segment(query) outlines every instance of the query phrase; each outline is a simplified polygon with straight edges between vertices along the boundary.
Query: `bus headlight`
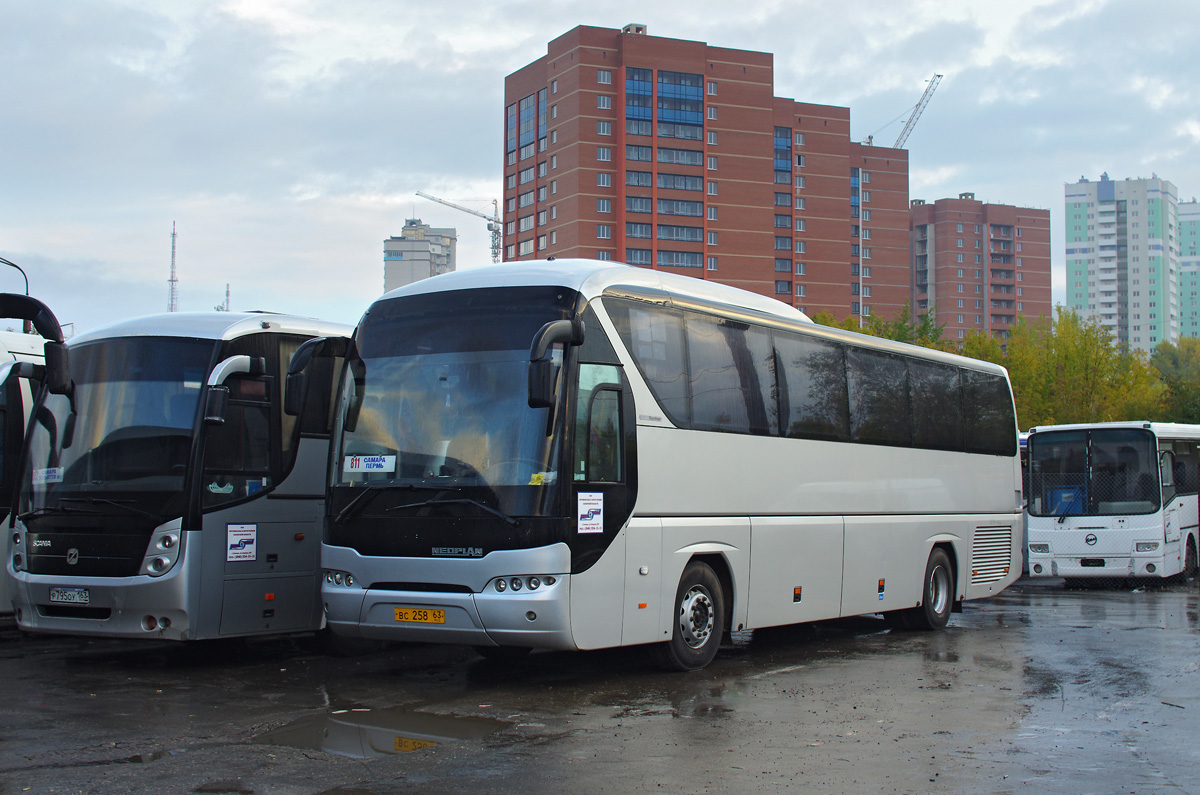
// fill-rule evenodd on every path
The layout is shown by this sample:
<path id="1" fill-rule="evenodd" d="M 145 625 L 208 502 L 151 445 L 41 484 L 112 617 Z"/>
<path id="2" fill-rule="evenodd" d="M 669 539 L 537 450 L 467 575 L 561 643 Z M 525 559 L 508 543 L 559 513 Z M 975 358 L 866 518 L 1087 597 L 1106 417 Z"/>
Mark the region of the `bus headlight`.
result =
<path id="1" fill-rule="evenodd" d="M 1135 548 L 1137 552 L 1152 552 L 1158 549 L 1160 543 L 1156 542 L 1136 542 Z"/>
<path id="2" fill-rule="evenodd" d="M 184 536 L 181 531 L 181 520 L 176 520 L 158 528 L 152 533 L 139 574 L 157 577 L 164 575 L 174 567 L 182 553 L 184 544 Z"/>
<path id="3" fill-rule="evenodd" d="M 326 570 L 324 573 L 324 580 L 326 584 L 342 587 L 353 587 L 356 581 L 355 577 L 348 572 L 332 570 Z"/>
<path id="4" fill-rule="evenodd" d="M 1049 543 L 1031 543 L 1029 546 L 1029 552 L 1035 554 L 1049 554 Z"/>
<path id="5" fill-rule="evenodd" d="M 528 576 L 508 576 L 498 578 L 492 581 L 491 585 L 497 593 L 516 592 L 524 590 L 531 591 L 548 588 L 557 582 L 557 578 L 552 575 L 530 575 Z"/>

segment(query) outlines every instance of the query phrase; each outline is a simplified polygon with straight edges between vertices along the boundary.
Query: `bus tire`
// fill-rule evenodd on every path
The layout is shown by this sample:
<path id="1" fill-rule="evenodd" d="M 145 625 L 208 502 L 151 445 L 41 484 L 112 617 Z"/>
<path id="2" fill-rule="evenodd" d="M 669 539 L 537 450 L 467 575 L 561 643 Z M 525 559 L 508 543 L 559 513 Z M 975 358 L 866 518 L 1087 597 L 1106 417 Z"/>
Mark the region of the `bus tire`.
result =
<path id="1" fill-rule="evenodd" d="M 666 670 L 687 671 L 702 669 L 713 660 L 718 650 L 724 632 L 726 615 L 725 596 L 719 579 L 711 567 L 704 562 L 692 560 L 686 567 L 679 583 L 672 622 L 672 636 L 670 640 L 653 645 L 650 650 L 653 663 Z"/>
<path id="2" fill-rule="evenodd" d="M 948 556 L 942 548 L 933 548 L 927 563 L 923 583 L 921 605 L 904 611 L 903 619 L 906 626 L 910 629 L 925 631 L 944 628 L 948 622 L 954 601 L 954 585 L 953 570 Z"/>
<path id="3" fill-rule="evenodd" d="M 1186 548 L 1184 569 L 1183 574 L 1184 581 L 1195 576 L 1200 568 L 1200 556 L 1199 558 L 1195 536 L 1189 536 Z"/>

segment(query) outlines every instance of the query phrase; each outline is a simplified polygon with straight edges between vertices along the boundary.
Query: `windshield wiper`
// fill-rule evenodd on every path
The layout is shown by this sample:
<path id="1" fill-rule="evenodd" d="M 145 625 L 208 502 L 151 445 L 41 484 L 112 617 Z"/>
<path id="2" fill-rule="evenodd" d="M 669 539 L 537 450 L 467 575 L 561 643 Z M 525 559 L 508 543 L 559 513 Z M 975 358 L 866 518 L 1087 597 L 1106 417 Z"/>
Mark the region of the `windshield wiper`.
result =
<path id="1" fill-rule="evenodd" d="M 21 521 L 25 521 L 31 518 L 38 518 L 42 516 L 58 514 L 75 513 L 91 515 L 96 515 L 100 512 L 91 509 L 81 508 L 77 508 L 58 505 L 60 506 L 47 506 L 30 510 L 20 514 L 16 517 Z"/>
<path id="2" fill-rule="evenodd" d="M 341 524 L 360 507 L 366 507 L 366 500 L 382 491 L 397 490 L 428 490 L 441 492 L 446 491 L 459 491 L 459 487 L 445 486 L 438 486 L 408 483 L 395 483 L 395 484 L 364 487 L 362 491 L 349 502 L 343 508 L 332 520 L 335 524 Z"/>
<path id="3" fill-rule="evenodd" d="M 163 518 L 159 515 L 125 504 L 129 501 L 120 501 L 109 498 L 91 497 L 64 497 L 59 500 L 62 502 L 85 502 L 91 504 L 101 504 L 114 506 L 134 514 L 157 520 Z"/>
<path id="4" fill-rule="evenodd" d="M 437 499 L 395 506 L 387 509 L 389 511 L 438 505 L 457 504 L 473 505 L 502 520 L 509 526 L 514 527 L 519 524 L 518 520 L 502 512 L 474 499 L 466 498 L 456 498 L 452 499 Z"/>

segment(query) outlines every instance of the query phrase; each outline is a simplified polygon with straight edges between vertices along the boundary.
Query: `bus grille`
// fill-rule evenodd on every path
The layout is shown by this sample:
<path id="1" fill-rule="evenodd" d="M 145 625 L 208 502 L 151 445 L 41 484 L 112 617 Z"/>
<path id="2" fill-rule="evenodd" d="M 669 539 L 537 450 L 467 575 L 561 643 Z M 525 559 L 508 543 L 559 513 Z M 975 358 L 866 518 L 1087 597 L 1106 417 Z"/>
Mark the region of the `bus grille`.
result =
<path id="1" fill-rule="evenodd" d="M 985 584 L 1001 580 L 1009 573 L 1012 560 L 1012 527 L 983 527 L 975 530 L 971 561 L 971 576 L 970 581 L 972 585 Z"/>

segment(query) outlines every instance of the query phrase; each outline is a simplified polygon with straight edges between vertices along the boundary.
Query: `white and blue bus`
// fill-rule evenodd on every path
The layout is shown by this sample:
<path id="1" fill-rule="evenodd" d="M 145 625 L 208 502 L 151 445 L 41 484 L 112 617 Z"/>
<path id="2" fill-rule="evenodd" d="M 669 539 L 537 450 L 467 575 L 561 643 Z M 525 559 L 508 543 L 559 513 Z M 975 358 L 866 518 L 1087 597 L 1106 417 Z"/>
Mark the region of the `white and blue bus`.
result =
<path id="1" fill-rule="evenodd" d="M 318 593 L 320 542 L 336 360 L 316 360 L 301 401 L 306 409 L 302 423 L 282 411 L 283 374 L 293 353 L 308 339 L 349 334 L 348 326 L 281 314 L 212 312 L 165 314 L 116 323 L 76 336 L 67 344 L 67 377 L 41 389 L 28 430 L 17 502 L 10 520 L 7 563 L 17 626 L 31 632 L 177 640 L 193 640 L 315 630 L 323 623 Z"/>
<path id="2" fill-rule="evenodd" d="M 1144 422 L 1115 422 L 1034 427 L 1028 437 L 1029 478 L 1028 497 L 1028 556 L 1031 576 L 1093 579 L 1166 578 L 1195 575 L 1198 567 L 1200 458 L 1200 425 Z"/>
<path id="3" fill-rule="evenodd" d="M 327 347 L 346 358 L 336 414 L 323 552 L 323 603 L 333 632 L 359 638 L 466 643 L 490 657 L 536 648 L 585 649 L 649 643 L 659 664 L 691 670 L 708 664 L 727 631 L 882 612 L 913 628 L 940 628 L 962 601 L 995 595 L 1020 575 L 1021 479 L 1012 393 L 1003 367 L 820 326 L 781 302 L 703 280 L 603 262 L 559 260 L 483 267 L 435 277 L 390 292 L 370 306 L 349 345 Z"/>

